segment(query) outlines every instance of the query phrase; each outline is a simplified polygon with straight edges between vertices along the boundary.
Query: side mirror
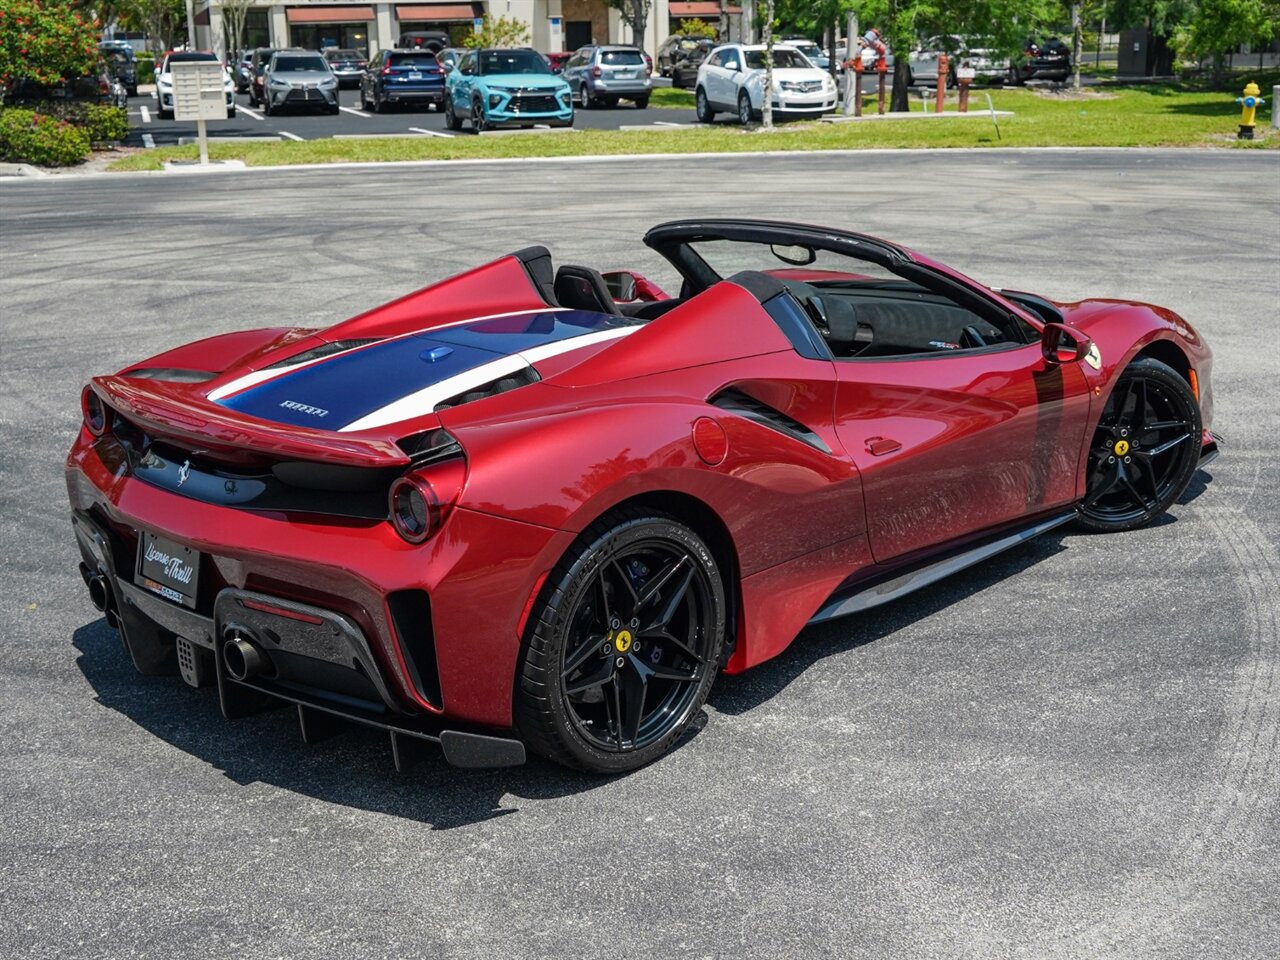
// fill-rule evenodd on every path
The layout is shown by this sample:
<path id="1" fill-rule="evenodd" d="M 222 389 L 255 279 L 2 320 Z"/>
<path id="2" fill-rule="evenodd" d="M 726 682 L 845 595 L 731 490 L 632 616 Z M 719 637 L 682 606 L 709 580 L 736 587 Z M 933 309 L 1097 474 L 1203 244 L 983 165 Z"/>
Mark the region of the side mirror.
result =
<path id="1" fill-rule="evenodd" d="M 602 274 L 608 292 L 615 302 L 631 302 L 637 300 L 637 286 L 635 276 L 626 270 Z"/>
<path id="2" fill-rule="evenodd" d="M 1049 365 L 1058 365 L 1085 360 L 1093 347 L 1093 342 L 1078 331 L 1059 323 L 1047 323 L 1043 329 L 1041 344 L 1042 355 Z"/>

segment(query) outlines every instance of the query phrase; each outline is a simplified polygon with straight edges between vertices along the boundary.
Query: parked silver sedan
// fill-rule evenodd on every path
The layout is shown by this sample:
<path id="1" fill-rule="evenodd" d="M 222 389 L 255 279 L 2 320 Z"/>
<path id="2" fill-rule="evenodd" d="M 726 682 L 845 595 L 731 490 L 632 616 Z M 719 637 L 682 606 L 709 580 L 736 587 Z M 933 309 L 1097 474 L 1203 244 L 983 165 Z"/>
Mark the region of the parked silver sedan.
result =
<path id="1" fill-rule="evenodd" d="M 323 107 L 328 113 L 335 114 L 339 112 L 338 92 L 339 82 L 323 56 L 314 51 L 279 51 L 273 55 L 264 73 L 263 86 L 263 110 L 267 114 L 293 107 Z"/>

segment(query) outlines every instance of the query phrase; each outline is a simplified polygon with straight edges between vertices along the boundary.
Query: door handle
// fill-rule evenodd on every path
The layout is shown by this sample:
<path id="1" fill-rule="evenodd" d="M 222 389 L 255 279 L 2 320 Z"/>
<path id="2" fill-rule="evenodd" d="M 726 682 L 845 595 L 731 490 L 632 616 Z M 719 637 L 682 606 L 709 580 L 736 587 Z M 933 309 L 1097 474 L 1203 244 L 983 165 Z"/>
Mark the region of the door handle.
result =
<path id="1" fill-rule="evenodd" d="M 867 452 L 874 456 L 881 456 L 901 449 L 901 443 L 893 439 L 880 437 L 867 438 L 865 443 Z"/>

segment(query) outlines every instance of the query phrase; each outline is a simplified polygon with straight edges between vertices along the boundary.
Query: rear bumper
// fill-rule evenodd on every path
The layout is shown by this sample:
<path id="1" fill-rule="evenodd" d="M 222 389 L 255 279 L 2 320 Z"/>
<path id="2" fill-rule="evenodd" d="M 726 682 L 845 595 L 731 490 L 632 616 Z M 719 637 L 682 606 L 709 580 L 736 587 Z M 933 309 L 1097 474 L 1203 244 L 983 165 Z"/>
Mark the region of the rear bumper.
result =
<path id="1" fill-rule="evenodd" d="M 213 616 L 172 603 L 133 583 L 128 572 L 118 568 L 120 550 L 110 531 L 82 512 L 73 513 L 73 527 L 82 558 L 80 572 L 96 604 L 100 602 L 109 624 L 120 631 L 122 642 L 140 671 L 149 675 L 173 673 L 175 667 L 191 687 L 216 686 L 222 713 L 231 720 L 273 705 L 294 705 L 304 741 L 312 742 L 328 734 L 337 720 L 386 730 L 397 770 L 407 765 L 415 745 L 426 742 L 439 744 L 451 765 L 468 768 L 515 766 L 525 762 L 525 749 L 520 740 L 423 712 L 408 713 L 398 704 L 361 629 L 339 613 L 265 594 L 225 587 L 216 594 Z M 251 675 L 232 677 L 224 659 L 224 647 L 233 639 L 250 640 L 264 655 L 266 667 Z"/>
<path id="2" fill-rule="evenodd" d="M 260 635 L 270 631 L 296 645 L 285 652 L 307 654 L 294 623 L 259 622 L 236 606 L 245 594 L 264 597 L 273 608 L 305 607 L 304 614 L 333 627 L 329 654 L 279 670 L 274 696 L 309 697 L 365 721 L 397 726 L 441 722 L 458 729 L 508 730 L 512 724 L 512 695 L 519 656 L 521 623 L 539 580 L 571 543 L 572 534 L 455 507 L 439 534 L 419 546 L 405 543 L 386 521 L 241 509 L 181 496 L 132 475 L 112 437 L 94 439 L 83 429 L 66 463 L 66 479 L 82 557 L 92 576 L 103 576 L 137 666 L 144 672 L 172 669 L 175 637 L 185 638 L 213 657 L 232 618 Z M 139 539 L 144 530 L 197 552 L 199 569 L 194 610 L 162 598 L 135 583 Z"/>

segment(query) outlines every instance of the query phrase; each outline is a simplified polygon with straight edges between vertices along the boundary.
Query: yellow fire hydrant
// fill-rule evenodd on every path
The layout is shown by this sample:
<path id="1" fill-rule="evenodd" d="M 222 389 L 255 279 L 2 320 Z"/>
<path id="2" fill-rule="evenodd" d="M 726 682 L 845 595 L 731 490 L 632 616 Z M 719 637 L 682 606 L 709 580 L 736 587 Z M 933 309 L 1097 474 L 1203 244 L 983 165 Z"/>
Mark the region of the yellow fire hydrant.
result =
<path id="1" fill-rule="evenodd" d="M 1257 108 L 1266 101 L 1260 96 L 1260 89 L 1256 82 L 1250 82 L 1245 86 L 1242 97 L 1236 98 L 1235 103 L 1240 104 L 1242 108 L 1238 135 L 1238 139 L 1247 140 L 1254 139 L 1255 120 Z"/>

